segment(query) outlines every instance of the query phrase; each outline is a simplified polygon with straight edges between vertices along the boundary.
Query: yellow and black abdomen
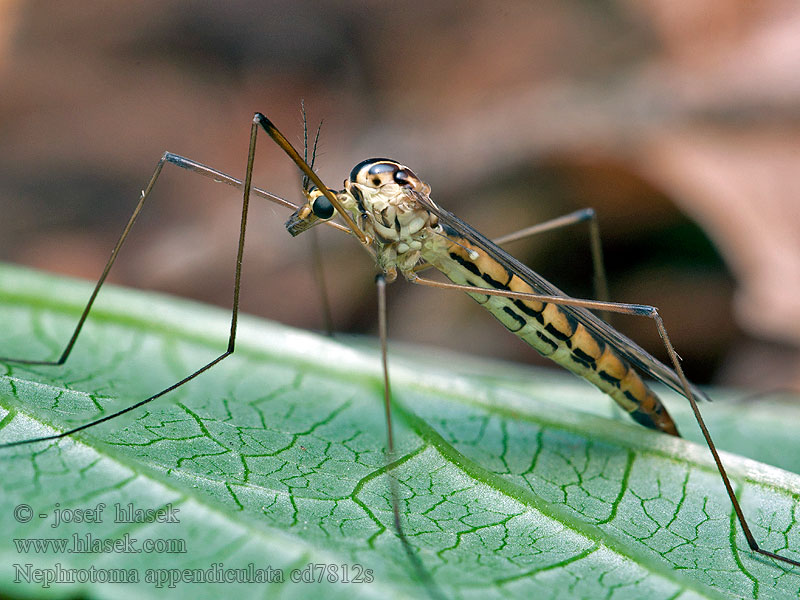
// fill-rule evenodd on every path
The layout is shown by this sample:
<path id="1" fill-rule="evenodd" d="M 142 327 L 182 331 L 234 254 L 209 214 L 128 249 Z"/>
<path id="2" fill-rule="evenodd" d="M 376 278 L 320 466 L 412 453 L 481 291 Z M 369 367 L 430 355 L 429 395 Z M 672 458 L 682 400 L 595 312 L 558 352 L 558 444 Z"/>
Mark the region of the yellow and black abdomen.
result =
<path id="1" fill-rule="evenodd" d="M 495 316 L 501 323 L 543 355 L 590 382 L 610 396 L 640 424 L 679 437 L 676 425 L 657 396 L 651 391 L 631 364 L 569 314 L 555 304 L 529 299 L 520 299 L 469 293 L 469 295 Z M 439 252 L 448 256 L 423 256 L 456 284 L 490 288 L 531 294 L 535 291 L 525 282 L 467 240 L 460 238 L 457 244 L 451 244 Z M 477 252 L 477 259 L 469 258 L 472 251 Z"/>

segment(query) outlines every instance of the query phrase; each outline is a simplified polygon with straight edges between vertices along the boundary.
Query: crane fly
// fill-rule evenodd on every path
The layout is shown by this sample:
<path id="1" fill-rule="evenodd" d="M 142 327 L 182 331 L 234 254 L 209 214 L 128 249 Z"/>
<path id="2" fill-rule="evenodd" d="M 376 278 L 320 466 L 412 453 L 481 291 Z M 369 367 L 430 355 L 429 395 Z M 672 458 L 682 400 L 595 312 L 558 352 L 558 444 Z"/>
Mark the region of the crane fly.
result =
<path id="1" fill-rule="evenodd" d="M 165 164 L 172 164 L 241 189 L 243 194 L 228 346 L 223 353 L 189 375 L 157 393 L 120 410 L 58 434 L 4 443 L 5 447 L 63 438 L 141 407 L 192 380 L 232 354 L 235 349 L 242 262 L 250 196 L 259 196 L 295 210 L 285 226 L 293 237 L 323 223 L 353 235 L 376 263 L 387 433 L 387 462 L 391 462 L 394 454 L 389 377 L 387 367 L 385 286 L 400 275 L 413 284 L 467 293 L 512 332 L 542 354 L 603 390 L 639 424 L 671 436 L 680 436 L 677 427 L 659 398 L 646 384 L 641 373 L 661 382 L 687 399 L 708 447 L 751 551 L 799 567 L 800 562 L 760 547 L 750 528 L 696 402 L 708 397 L 686 378 L 658 311 L 654 306 L 572 298 L 430 198 L 431 189 L 411 169 L 390 158 L 371 158 L 358 163 L 352 170 L 341 191 L 328 188 L 313 170 L 314 160 L 300 154 L 267 117 L 257 112 L 252 121 L 246 171 L 243 182 L 212 168 L 168 152 L 163 155 L 111 255 L 60 357 L 52 361 L 4 358 L 0 360 L 38 365 L 63 365 L 71 351 L 103 283 Z M 251 185 L 258 129 L 263 129 L 302 171 L 305 202 L 299 206 Z M 671 364 L 664 364 L 590 311 L 620 313 L 653 319 Z M 420 577 L 429 578 L 403 533 L 397 490 L 389 476 L 395 530 Z M 441 271 L 450 282 L 428 279 L 418 274 L 431 267 Z M 592 211 L 580 211 L 564 222 L 576 222 L 593 218 Z M 428 581 L 430 595 L 440 596 L 435 585 Z M 337 215 L 344 224 L 332 221 Z"/>

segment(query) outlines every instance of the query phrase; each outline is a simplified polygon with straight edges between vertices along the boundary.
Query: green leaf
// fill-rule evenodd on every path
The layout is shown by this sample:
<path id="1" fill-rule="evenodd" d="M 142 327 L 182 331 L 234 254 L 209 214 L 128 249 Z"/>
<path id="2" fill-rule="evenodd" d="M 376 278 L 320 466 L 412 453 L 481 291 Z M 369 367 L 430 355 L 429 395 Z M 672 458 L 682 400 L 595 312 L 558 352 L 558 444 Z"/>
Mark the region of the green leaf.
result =
<path id="1" fill-rule="evenodd" d="M 329 339 L 243 316 L 236 353 L 194 381 L 132 413 L 63 440 L 0 450 L 3 478 L 0 595 L 40 597 L 143 598 L 168 596 L 231 597 L 421 598 L 426 595 L 393 529 L 384 455 L 385 437 L 379 357 L 371 341 Z M 751 554 L 705 447 L 650 431 L 619 417 L 606 397 L 578 379 L 425 349 L 393 347 L 390 357 L 398 460 L 390 467 L 402 499 L 401 514 L 410 542 L 441 592 L 448 598 L 798 598 L 800 570 Z M 230 316 L 223 310 L 131 290 L 105 289 L 70 359 L 60 368 L 6 363 L 0 381 L 0 440 L 24 439 L 82 423 L 147 397 L 213 359 L 225 348 Z M 0 266 L 0 354 L 32 358 L 56 358 L 91 290 L 88 284 Z M 732 454 L 722 453 L 755 536 L 766 548 L 800 559 L 799 476 Z M 776 403 L 743 408 L 720 401 L 703 407 L 720 447 L 798 470 L 797 408 Z M 74 545 L 75 537 L 105 540 L 183 540 L 185 553 L 35 551 L 30 540 L 61 537 Z M 285 583 L 177 583 L 175 588 L 146 581 L 146 577 L 265 577 L 282 572 Z M 178 522 L 114 523 L 116 505 L 140 510 L 171 506 Z M 681 398 L 664 394 L 685 436 L 699 437 Z M 100 522 L 53 522 L 58 509 L 67 518 L 98 516 L 97 505 L 104 504 Z M 136 574 L 140 583 L 80 581 Z M 292 570 L 315 577 L 320 583 L 291 583 Z M 41 581 L 53 576 L 76 579 L 75 583 Z M 341 582 L 370 575 L 372 583 Z"/>

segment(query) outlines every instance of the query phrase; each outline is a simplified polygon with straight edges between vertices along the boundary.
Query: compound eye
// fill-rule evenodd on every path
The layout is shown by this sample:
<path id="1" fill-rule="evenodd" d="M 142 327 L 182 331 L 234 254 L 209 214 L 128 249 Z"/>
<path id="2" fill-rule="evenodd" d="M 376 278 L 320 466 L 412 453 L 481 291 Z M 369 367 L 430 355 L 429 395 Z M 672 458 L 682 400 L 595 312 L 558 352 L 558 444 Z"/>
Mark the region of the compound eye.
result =
<path id="1" fill-rule="evenodd" d="M 385 158 L 372 158 L 363 161 L 354 167 L 351 172 L 349 180 L 353 183 L 377 188 L 386 183 L 392 182 L 394 173 L 399 169 L 399 165 L 391 159 Z"/>
<path id="2" fill-rule="evenodd" d="M 388 163 L 377 163 L 368 170 L 367 178 L 367 182 L 375 187 L 378 187 L 390 180 L 390 178 L 397 169 L 396 165 Z"/>
<path id="3" fill-rule="evenodd" d="M 409 169 L 404 168 L 397 170 L 394 174 L 394 179 L 397 184 L 404 186 L 416 187 L 417 176 Z"/>
<path id="4" fill-rule="evenodd" d="M 314 199 L 312 205 L 312 210 L 315 215 L 321 219 L 329 219 L 333 216 L 334 208 L 328 198 L 324 195 L 320 195 Z"/>

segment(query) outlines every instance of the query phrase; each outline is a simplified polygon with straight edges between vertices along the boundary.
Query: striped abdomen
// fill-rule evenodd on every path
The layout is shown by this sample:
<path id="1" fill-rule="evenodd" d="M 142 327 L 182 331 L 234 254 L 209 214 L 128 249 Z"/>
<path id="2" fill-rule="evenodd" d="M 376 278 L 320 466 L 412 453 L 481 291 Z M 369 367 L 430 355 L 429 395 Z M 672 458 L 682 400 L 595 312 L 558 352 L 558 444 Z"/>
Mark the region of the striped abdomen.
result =
<path id="1" fill-rule="evenodd" d="M 651 391 L 631 365 L 602 340 L 598 338 L 573 317 L 553 303 L 468 293 L 493 314 L 505 327 L 517 335 L 543 355 L 589 381 L 610 396 L 640 424 L 679 437 L 676 426 L 657 396 Z M 535 293 L 529 285 L 467 240 L 460 238 L 457 243 L 449 245 L 430 257 L 423 250 L 423 256 L 456 284 L 492 288 L 523 293 Z M 476 250 L 479 256 L 475 261 L 468 257 L 468 250 Z"/>

